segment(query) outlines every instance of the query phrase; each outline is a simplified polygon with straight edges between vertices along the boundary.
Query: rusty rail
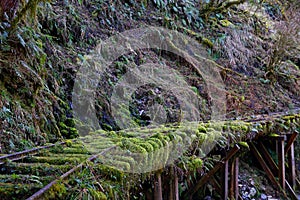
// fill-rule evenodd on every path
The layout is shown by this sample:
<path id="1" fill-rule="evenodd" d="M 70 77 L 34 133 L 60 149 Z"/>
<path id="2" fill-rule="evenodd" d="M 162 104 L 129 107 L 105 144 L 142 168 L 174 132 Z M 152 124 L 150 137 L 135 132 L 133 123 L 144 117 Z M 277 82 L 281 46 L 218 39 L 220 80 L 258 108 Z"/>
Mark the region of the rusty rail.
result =
<path id="1" fill-rule="evenodd" d="M 18 152 L 11 154 L 5 155 L 0 157 L 0 165 L 4 164 L 5 163 L 9 160 L 10 161 L 14 161 L 22 159 L 28 156 L 29 155 L 34 155 L 38 153 L 40 151 L 44 149 L 46 149 L 59 145 L 65 144 L 65 142 L 59 142 L 61 143 L 46 145 L 48 146 L 37 147 L 32 149 L 19 152 Z"/>
<path id="2" fill-rule="evenodd" d="M 62 175 L 58 178 L 54 180 L 44 187 L 42 188 L 38 191 L 28 198 L 25 200 L 35 200 L 39 199 L 50 189 L 56 184 L 60 181 L 65 179 L 77 170 L 81 168 L 81 167 L 85 165 L 83 164 L 87 161 L 92 161 L 94 160 L 101 155 L 105 154 L 107 152 L 117 147 L 116 146 L 110 147 L 104 150 L 100 153 L 92 156 L 87 159 L 86 161 L 79 164 L 68 171 Z"/>

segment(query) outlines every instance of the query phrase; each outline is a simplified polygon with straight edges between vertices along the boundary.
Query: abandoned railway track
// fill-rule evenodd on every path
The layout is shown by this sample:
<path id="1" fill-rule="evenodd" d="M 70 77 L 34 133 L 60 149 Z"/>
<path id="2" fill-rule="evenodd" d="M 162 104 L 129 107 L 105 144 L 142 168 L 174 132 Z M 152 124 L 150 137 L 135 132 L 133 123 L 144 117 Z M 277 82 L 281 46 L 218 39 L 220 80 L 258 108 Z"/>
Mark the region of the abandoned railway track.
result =
<path id="1" fill-rule="evenodd" d="M 113 147 L 96 148 L 100 153 L 92 155 L 84 146 L 83 143 L 78 140 L 61 142 L 31 149 L 11 154 L 4 155 L 0 157 L 0 200 L 23 199 L 31 200 L 38 199 L 47 199 L 47 195 L 51 189 L 56 184 L 67 178 L 83 166 L 85 162 L 92 161 L 112 148 Z M 105 139 L 102 143 L 106 143 Z"/>
<path id="2" fill-rule="evenodd" d="M 92 135 L 88 135 L 75 140 L 71 140 L 67 141 L 35 148 L 11 154 L 3 155 L 0 158 L 0 199 L 23 199 L 32 200 L 45 198 L 56 184 L 68 179 L 69 176 L 84 166 L 86 162 L 92 162 L 105 154 L 109 156 L 105 158 L 110 158 L 109 152 L 116 147 L 117 142 L 111 140 L 111 138 L 97 132 Z M 249 140 L 248 133 L 253 134 L 251 128 L 255 127 L 256 133 L 263 132 L 263 136 L 269 133 L 273 133 L 269 123 L 278 122 L 283 124 L 282 130 L 275 126 L 276 130 L 289 132 L 286 127 L 295 122 L 299 124 L 300 120 L 299 109 L 296 109 L 290 112 L 273 113 L 268 115 L 251 116 L 250 118 L 245 118 L 228 122 L 222 124 L 221 131 L 225 129 L 234 133 L 239 132 L 239 139 L 230 139 L 232 143 L 236 143 Z M 138 144 L 148 151 L 149 144 L 152 145 L 152 152 L 155 148 L 154 141 L 162 145 L 171 140 L 171 135 L 169 139 L 161 138 L 154 140 L 148 141 L 147 145 Z M 134 160 L 127 158 L 122 158 L 120 156 L 113 159 L 113 161 L 120 160 L 123 165 L 128 169 L 133 166 Z M 116 141 L 121 141 L 127 136 L 130 140 L 139 129 L 129 130 L 130 134 L 123 130 L 120 134 L 112 133 L 123 138 Z M 207 130 L 216 129 L 221 130 L 212 123 L 201 123 L 203 134 L 207 134 L 202 128 L 207 128 Z M 288 138 L 290 138 L 286 147 L 286 151 L 290 151 L 291 146 L 297 136 L 293 131 Z M 189 189 L 194 192 L 206 182 L 200 179 L 200 183 L 196 184 L 194 188 Z M 177 128 L 168 127 L 164 127 L 162 134 L 174 131 Z M 287 184 L 289 190 L 293 192 L 294 182 L 291 187 L 285 179 L 281 181 L 283 185 Z M 275 185 L 276 181 L 272 172 L 268 173 Z M 149 133 L 156 133 L 158 129 L 149 129 Z M 218 169 L 212 169 L 211 173 L 220 169 L 221 164 Z M 145 128 L 140 130 L 145 136 Z M 184 134 L 178 133 L 181 138 L 185 137 Z M 283 164 L 278 167 L 282 170 Z M 254 145 L 251 140 L 250 147 Z M 234 154 L 240 149 L 236 148 Z M 230 159 L 223 158 L 226 162 Z M 245 124 L 239 125 L 245 120 Z M 278 183 L 279 188 L 283 186 Z M 275 169 L 277 166 L 270 166 Z M 228 191 L 225 195 L 229 196 Z M 244 132 L 248 134 L 240 134 Z M 184 195 L 188 196 L 188 192 Z M 263 144 L 259 143 L 260 147 Z M 149 157 L 149 162 L 152 162 Z"/>

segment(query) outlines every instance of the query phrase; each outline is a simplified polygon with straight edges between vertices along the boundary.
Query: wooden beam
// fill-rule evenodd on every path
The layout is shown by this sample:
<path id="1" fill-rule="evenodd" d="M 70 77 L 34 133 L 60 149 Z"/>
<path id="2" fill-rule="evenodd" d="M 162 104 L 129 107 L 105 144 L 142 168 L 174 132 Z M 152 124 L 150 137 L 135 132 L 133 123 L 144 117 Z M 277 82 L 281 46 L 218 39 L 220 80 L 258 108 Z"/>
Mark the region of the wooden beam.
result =
<path id="1" fill-rule="evenodd" d="M 210 182 L 219 194 L 222 194 L 222 189 L 220 184 L 220 180 L 219 182 L 214 176 L 212 178 L 211 176 Z"/>
<path id="2" fill-rule="evenodd" d="M 286 135 L 277 135 L 275 136 L 266 136 L 261 139 L 266 140 L 271 141 L 269 140 L 274 141 L 280 141 L 288 139 L 286 137 Z"/>
<path id="3" fill-rule="evenodd" d="M 249 144 L 250 148 L 254 155 L 256 157 L 263 169 L 266 173 L 266 174 L 272 183 L 273 184 L 276 186 L 277 186 L 277 188 L 281 190 L 285 197 L 287 198 L 287 196 L 285 192 L 281 187 L 281 186 L 276 180 L 276 179 L 271 171 L 267 165 L 259 152 L 255 146 L 252 142 L 249 142 Z"/>
<path id="4" fill-rule="evenodd" d="M 294 144 L 293 142 L 290 146 L 289 150 L 288 151 L 288 166 L 289 182 L 290 184 L 292 189 L 295 190 L 296 185 L 296 181 L 295 176 L 296 178 L 295 162 L 294 153 Z"/>
<path id="5" fill-rule="evenodd" d="M 168 169 L 170 170 L 170 175 L 169 182 L 170 180 L 169 185 L 169 190 L 168 199 L 170 200 L 174 200 L 175 187 L 174 186 L 174 177 L 175 175 L 174 170 L 174 166 L 172 166 Z"/>
<path id="6" fill-rule="evenodd" d="M 235 168 L 234 173 L 234 180 L 235 192 L 234 190 L 235 194 L 235 198 L 234 199 L 238 200 L 239 196 L 238 180 L 239 168 L 239 158 L 237 157 L 234 162 L 235 163 L 234 170 Z"/>
<path id="7" fill-rule="evenodd" d="M 159 172 L 157 173 L 156 174 L 156 180 L 154 184 L 155 184 L 154 187 L 154 200 L 163 200 L 162 195 L 162 186 L 161 177 L 161 173 Z"/>
<path id="8" fill-rule="evenodd" d="M 171 180 L 170 187 L 169 200 L 179 200 L 179 196 L 178 183 L 178 177 L 177 172 L 174 166 L 173 166 L 170 168 L 172 181 Z"/>
<path id="9" fill-rule="evenodd" d="M 177 200 L 179 200 L 179 189 L 178 184 L 179 180 L 178 182 L 178 176 L 177 171 L 175 171 L 174 176 L 174 183 L 175 197 L 174 199 Z"/>
<path id="10" fill-rule="evenodd" d="M 283 190 L 285 190 L 285 159 L 284 144 L 284 140 L 280 140 L 282 141 L 278 141 L 278 170 L 279 170 L 278 172 L 279 182 Z"/>
<path id="11" fill-rule="evenodd" d="M 293 200 L 299 200 L 295 192 L 288 182 L 288 181 L 285 180 L 285 183 L 289 192 L 292 199 Z"/>
<path id="12" fill-rule="evenodd" d="M 237 145 L 234 146 L 234 147 L 230 149 L 225 158 L 223 158 L 220 162 L 215 165 L 216 166 L 204 175 L 202 177 L 195 185 L 194 187 L 187 190 L 183 196 L 184 198 L 182 199 L 191 199 L 192 197 L 199 189 L 201 187 L 206 183 L 207 183 L 210 178 L 223 166 L 225 161 L 227 161 L 231 158 L 239 151 L 240 147 Z"/>
<path id="13" fill-rule="evenodd" d="M 222 178 L 222 196 L 223 198 L 221 199 L 227 200 L 228 198 L 228 160 L 226 160 L 225 159 L 224 164 L 222 168 L 222 176 L 221 174 Z"/>
<path id="14" fill-rule="evenodd" d="M 270 168 L 274 176 L 278 176 L 278 172 L 279 170 L 277 165 L 262 142 L 263 141 L 258 141 L 258 145 L 257 147 L 259 151 L 262 155 L 265 160 Z"/>
<path id="15" fill-rule="evenodd" d="M 235 159 L 233 159 L 230 163 L 230 179 L 229 194 L 229 198 L 231 199 L 235 199 L 235 182 L 234 184 L 235 180 Z"/>
<path id="16" fill-rule="evenodd" d="M 285 147 L 285 152 L 286 154 L 289 150 L 291 146 L 294 142 L 296 139 L 298 135 L 297 131 L 296 133 L 295 131 L 294 133 L 290 135 L 287 143 Z"/>

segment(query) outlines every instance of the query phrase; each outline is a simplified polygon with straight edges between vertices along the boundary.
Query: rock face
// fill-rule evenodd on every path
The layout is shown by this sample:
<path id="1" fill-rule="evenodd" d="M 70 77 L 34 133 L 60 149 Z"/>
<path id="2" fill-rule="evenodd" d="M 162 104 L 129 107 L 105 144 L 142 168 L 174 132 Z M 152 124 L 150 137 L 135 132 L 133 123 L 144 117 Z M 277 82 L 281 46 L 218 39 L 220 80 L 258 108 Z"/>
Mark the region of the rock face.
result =
<path id="1" fill-rule="evenodd" d="M 239 190 L 240 194 L 244 200 L 265 200 L 274 199 L 272 200 L 279 199 L 275 196 L 277 195 L 277 191 L 273 188 L 270 185 L 268 180 L 262 172 L 251 165 L 247 163 L 243 162 L 241 162 L 239 178 Z M 247 162 L 251 163 L 253 161 L 247 160 Z"/>

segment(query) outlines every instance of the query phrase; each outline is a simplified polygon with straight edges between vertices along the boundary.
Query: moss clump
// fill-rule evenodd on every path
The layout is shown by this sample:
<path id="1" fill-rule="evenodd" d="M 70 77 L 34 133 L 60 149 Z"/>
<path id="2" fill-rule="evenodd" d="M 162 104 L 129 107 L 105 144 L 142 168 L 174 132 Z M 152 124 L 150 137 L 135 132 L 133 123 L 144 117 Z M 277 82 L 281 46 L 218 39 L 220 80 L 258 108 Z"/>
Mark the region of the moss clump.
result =
<path id="1" fill-rule="evenodd" d="M 110 166 L 115 167 L 119 170 L 125 171 L 129 171 L 131 168 L 130 164 L 129 163 L 125 161 L 121 161 L 113 158 L 111 159 L 106 158 L 105 160 L 105 164 Z"/>
<path id="2" fill-rule="evenodd" d="M 114 155 L 113 158 L 115 160 L 117 160 L 129 163 L 131 165 L 129 166 L 134 166 L 135 165 L 135 161 L 134 158 L 125 156 Z"/>
<path id="3" fill-rule="evenodd" d="M 63 137 L 70 139 L 75 138 L 79 136 L 78 130 L 75 128 L 71 126 L 69 126 L 65 123 L 64 122 L 60 122 L 59 125 L 60 131 Z M 69 121 L 72 119 L 66 119 L 68 122 L 68 124 L 74 124 L 75 127 L 75 123 L 72 123 Z M 74 120 L 72 121 L 74 122 Z"/>
<path id="4" fill-rule="evenodd" d="M 123 139 L 121 143 L 120 142 L 120 147 L 128 150 L 133 153 L 142 153 L 146 154 L 147 153 L 146 149 L 139 145 L 133 142 L 129 139 Z M 135 137 L 134 139 L 136 139 Z"/>
<path id="5" fill-rule="evenodd" d="M 65 143 L 67 147 L 71 147 L 72 145 L 72 141 L 70 140 L 66 140 Z"/>
<path id="6" fill-rule="evenodd" d="M 279 137 L 279 135 L 275 133 L 272 133 L 267 136 L 271 137 Z"/>
<path id="7" fill-rule="evenodd" d="M 220 20 L 220 24 L 224 27 L 232 26 L 233 25 L 229 20 L 225 19 L 224 20 Z"/>
<path id="8" fill-rule="evenodd" d="M 242 141 L 238 143 L 239 145 L 248 149 L 250 149 L 250 148 L 247 142 L 242 142 Z"/>
<path id="9" fill-rule="evenodd" d="M 73 164 L 80 163 L 78 162 L 84 160 L 76 157 L 67 157 L 69 158 L 63 157 L 58 158 L 56 157 L 39 157 L 35 156 L 27 159 L 24 161 L 29 161 L 31 163 L 46 163 L 56 165 L 63 165 L 68 163 Z"/>
<path id="10" fill-rule="evenodd" d="M 283 116 L 282 119 L 286 120 L 290 120 L 295 118 L 297 116 L 293 115 L 289 115 L 287 116 Z"/>
<path id="11" fill-rule="evenodd" d="M 98 200 L 107 200 L 107 199 L 106 195 L 102 192 L 101 191 L 97 191 L 91 188 L 88 189 L 88 190 L 91 195 L 93 199 Z M 88 195 L 87 199 L 90 198 Z M 84 196 L 83 199 L 85 199 Z"/>
<path id="12" fill-rule="evenodd" d="M 194 156 L 190 157 L 190 158 L 187 164 L 189 169 L 192 171 L 199 169 L 203 166 L 203 162 L 202 159 L 201 159 L 197 157 Z"/>
<path id="13" fill-rule="evenodd" d="M 59 182 L 55 184 L 54 184 L 45 195 L 45 197 L 44 198 L 48 200 L 53 199 L 60 199 L 65 195 L 67 191 L 65 185 L 63 183 Z"/>
<path id="14" fill-rule="evenodd" d="M 198 133 L 197 136 L 198 142 L 199 140 L 199 145 L 201 145 L 207 138 L 207 134 L 203 133 Z"/>
<path id="15" fill-rule="evenodd" d="M 160 148 L 164 146 L 163 142 L 160 140 L 161 139 L 150 137 L 152 138 L 150 138 L 146 141 L 152 141 L 156 143 L 159 147 L 157 148 Z"/>
<path id="16" fill-rule="evenodd" d="M 198 131 L 201 133 L 206 133 L 207 131 L 207 130 L 204 126 L 200 125 L 198 128 Z"/>
<path id="17" fill-rule="evenodd" d="M 95 169 L 95 173 L 100 174 L 104 176 L 109 180 L 117 181 L 120 182 L 126 178 L 126 174 L 123 172 L 112 166 L 98 164 L 94 166 L 93 167 L 94 171 Z"/>
<path id="18" fill-rule="evenodd" d="M 214 46 L 212 41 L 207 38 L 203 37 L 201 42 L 205 45 L 209 47 L 209 48 L 213 48 L 213 46 Z"/>
<path id="19" fill-rule="evenodd" d="M 81 148 L 67 147 L 68 148 L 64 148 L 62 152 L 58 152 L 61 153 L 62 153 L 71 154 L 69 153 L 76 154 L 82 154 L 89 153 L 89 151 L 85 148 Z"/>
<path id="20" fill-rule="evenodd" d="M 147 140 L 148 144 L 149 144 L 153 147 L 153 151 L 158 150 L 160 147 L 161 146 L 154 141 L 152 140 Z"/>
<path id="21" fill-rule="evenodd" d="M 72 118 L 67 118 L 65 121 L 65 125 L 69 127 L 75 127 L 75 120 Z"/>
<path id="22" fill-rule="evenodd" d="M 145 142 L 143 143 L 139 143 L 139 145 L 145 149 L 146 149 L 147 152 L 153 152 L 154 150 L 154 148 L 151 143 Z"/>

